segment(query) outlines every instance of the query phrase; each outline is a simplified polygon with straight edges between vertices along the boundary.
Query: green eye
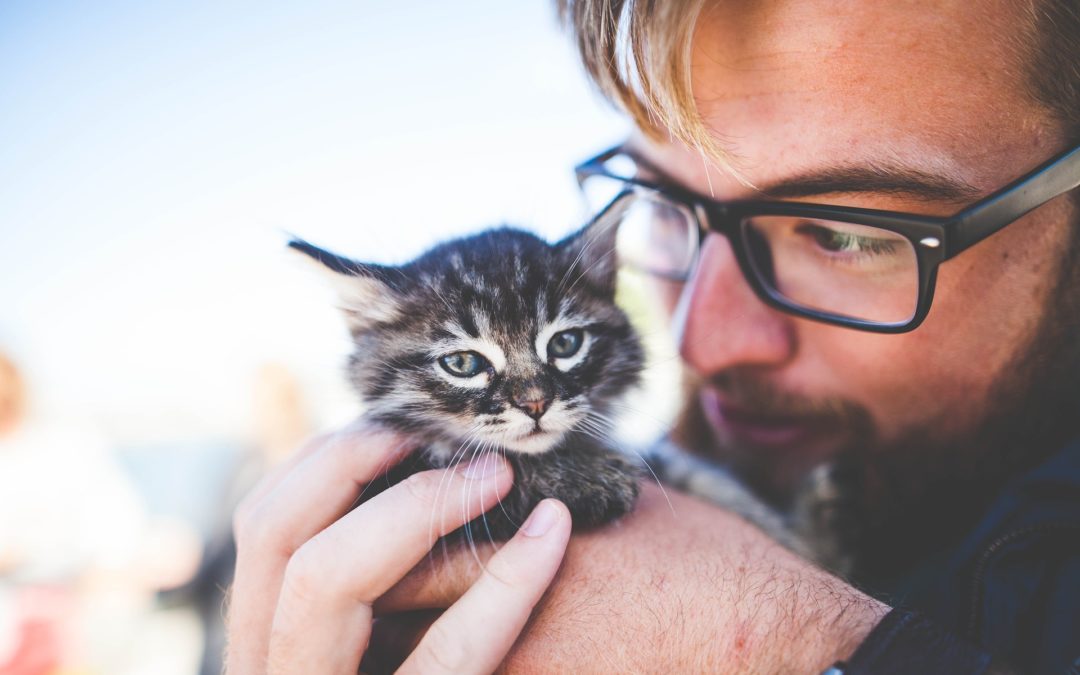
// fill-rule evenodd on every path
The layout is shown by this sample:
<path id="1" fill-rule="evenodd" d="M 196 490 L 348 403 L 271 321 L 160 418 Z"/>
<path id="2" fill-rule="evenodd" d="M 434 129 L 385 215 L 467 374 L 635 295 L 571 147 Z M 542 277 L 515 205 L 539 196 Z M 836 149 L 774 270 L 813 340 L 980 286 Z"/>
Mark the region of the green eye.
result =
<path id="1" fill-rule="evenodd" d="M 465 378 L 472 377 L 482 372 L 488 367 L 488 363 L 486 359 L 478 353 L 470 351 L 462 351 L 449 354 L 440 358 L 439 363 L 444 370 L 455 376 Z"/>
<path id="2" fill-rule="evenodd" d="M 557 333 L 550 339 L 547 349 L 549 357 L 560 358 L 569 358 L 576 354 L 580 349 L 584 341 L 584 331 L 581 329 L 569 329 Z"/>
<path id="3" fill-rule="evenodd" d="M 885 255 L 894 253 L 897 248 L 897 242 L 889 239 L 861 236 L 857 234 L 814 225 L 802 225 L 795 232 L 809 236 L 822 250 L 832 253 L 875 255 Z"/>

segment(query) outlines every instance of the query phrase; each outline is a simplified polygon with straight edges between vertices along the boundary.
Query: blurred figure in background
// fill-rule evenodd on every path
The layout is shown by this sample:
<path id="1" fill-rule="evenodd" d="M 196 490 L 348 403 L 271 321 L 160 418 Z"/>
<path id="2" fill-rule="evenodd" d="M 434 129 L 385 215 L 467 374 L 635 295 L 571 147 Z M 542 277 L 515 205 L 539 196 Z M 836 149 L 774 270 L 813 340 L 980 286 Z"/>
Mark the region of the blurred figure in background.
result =
<path id="1" fill-rule="evenodd" d="M 295 375 L 284 365 L 277 363 L 265 363 L 257 370 L 254 393 L 254 409 L 255 439 L 266 467 L 275 465 L 291 454 L 312 432 L 313 426 L 300 384 Z"/>
<path id="2" fill-rule="evenodd" d="M 20 583 L 50 583 L 74 580 L 87 568 L 113 568 L 121 565 L 132 557 L 142 522 L 140 501 L 128 478 L 111 457 L 103 440 L 93 431 L 40 422 L 33 417 L 28 385 L 12 359 L 0 353 L 0 514 L 0 547 L 4 579 Z"/>
<path id="3" fill-rule="evenodd" d="M 194 567 L 198 551 L 161 548 L 162 536 L 153 536 L 144 505 L 129 478 L 98 433 L 72 424 L 35 418 L 29 394 L 31 390 L 13 359 L 0 353 L 0 675 L 29 675 L 36 673 L 129 672 L 130 629 L 139 626 L 152 607 L 152 588 L 163 578 L 179 573 L 176 565 Z"/>
<path id="4" fill-rule="evenodd" d="M 195 608 L 202 623 L 204 634 L 204 648 L 199 670 L 200 675 L 217 675 L 222 672 L 225 643 L 224 609 L 225 591 L 232 582 L 236 551 L 235 542 L 232 535 L 231 516 L 240 500 L 268 470 L 282 461 L 313 433 L 313 427 L 303 391 L 295 375 L 281 363 L 266 363 L 259 367 L 254 378 L 253 395 L 253 445 L 238 461 L 234 475 L 219 505 L 220 522 L 207 544 L 202 563 L 193 578 L 183 586 L 166 592 L 162 599 L 169 605 L 187 604 Z"/>
<path id="5" fill-rule="evenodd" d="M 25 387 L 20 374 L 13 361 L 2 353 L 0 353 L 0 438 L 9 434 L 17 427 L 22 417 L 22 413 L 25 403 Z"/>
<path id="6" fill-rule="evenodd" d="M 66 604 L 62 593 L 32 590 L 18 592 L 7 585 L 6 578 L 19 567 L 21 560 L 20 551 L 8 541 L 2 540 L 0 544 L 0 672 L 4 675 L 31 675 L 53 671 L 60 665 L 63 651 L 64 631 L 61 608 Z M 25 387 L 21 374 L 11 359 L 0 352 L 0 448 L 5 447 L 5 439 L 14 433 L 22 419 L 26 396 Z M 6 515 L 17 517 L 14 513 Z"/>

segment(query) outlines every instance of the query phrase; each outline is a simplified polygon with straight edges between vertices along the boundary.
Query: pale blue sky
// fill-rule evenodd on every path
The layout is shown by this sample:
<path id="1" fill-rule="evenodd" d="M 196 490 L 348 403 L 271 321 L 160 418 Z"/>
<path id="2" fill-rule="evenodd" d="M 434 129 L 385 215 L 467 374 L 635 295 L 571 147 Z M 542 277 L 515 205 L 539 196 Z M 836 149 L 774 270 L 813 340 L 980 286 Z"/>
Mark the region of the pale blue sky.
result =
<path id="1" fill-rule="evenodd" d="M 622 137 L 628 125 L 590 90 L 547 0 L 226 2 L 6 0 L 0 8 L 0 348 L 11 350 L 30 370 L 39 411 L 92 417 L 123 437 L 233 435 L 247 423 L 252 372 L 262 361 L 280 361 L 300 372 L 320 408 L 336 405 L 345 337 L 321 283 L 282 252 L 285 230 L 357 257 L 391 262 L 412 255 L 441 237 L 501 222 L 524 224 L 552 237 L 577 225 L 582 216 L 570 170 L 574 162 Z"/>

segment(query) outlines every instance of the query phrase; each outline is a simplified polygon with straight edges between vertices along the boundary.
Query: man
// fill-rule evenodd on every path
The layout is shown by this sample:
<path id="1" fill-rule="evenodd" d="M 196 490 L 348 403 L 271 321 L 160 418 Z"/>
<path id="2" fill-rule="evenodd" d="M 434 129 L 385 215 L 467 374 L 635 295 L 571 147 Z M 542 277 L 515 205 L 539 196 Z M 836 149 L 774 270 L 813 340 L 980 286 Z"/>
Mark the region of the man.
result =
<path id="1" fill-rule="evenodd" d="M 687 282 L 669 289 L 682 355 L 699 382 L 683 432 L 699 451 L 724 459 L 774 503 L 787 503 L 817 466 L 834 466 L 863 592 L 782 550 L 750 526 L 723 511 L 675 494 L 676 521 L 655 489 L 646 487 L 638 510 L 618 527 L 573 537 L 556 580 L 527 620 L 564 554 L 567 515 L 556 505 L 543 505 L 523 533 L 494 556 L 476 582 L 453 563 L 400 578 L 424 556 L 427 531 L 411 534 L 409 522 L 430 511 L 439 475 L 418 478 L 341 517 L 358 488 L 402 451 L 400 440 L 365 430 L 314 444 L 255 492 L 237 514 L 239 553 L 232 619 L 234 673 L 266 667 L 283 671 L 355 668 L 368 646 L 374 614 L 448 607 L 405 660 L 404 670 L 485 672 L 503 660 L 512 669 L 569 672 L 820 672 L 836 664 L 841 672 L 983 672 L 1009 664 L 1042 672 L 1063 672 L 1079 656 L 1080 594 L 1080 450 L 1076 445 L 1080 293 L 1078 208 L 1066 192 L 1080 183 L 1075 155 L 1061 155 L 1080 141 L 1080 8 L 1074 0 L 837 3 L 815 0 L 710 3 L 578 0 L 565 8 L 591 76 L 636 119 L 643 131 L 621 150 L 621 173 L 601 160 L 582 167 L 582 176 L 639 180 L 654 186 L 625 197 L 667 214 L 661 234 L 686 221 L 709 229 L 691 264 L 659 270 Z M 473 485 L 469 517 L 490 505 L 510 485 L 503 466 L 486 463 L 451 479 L 450 501 Z M 1061 161 L 960 224 L 935 225 L 1057 156 Z M 837 208 L 808 212 L 804 207 L 730 206 L 730 200 L 813 202 Z M 372 650 L 394 638 L 375 634 Z"/>

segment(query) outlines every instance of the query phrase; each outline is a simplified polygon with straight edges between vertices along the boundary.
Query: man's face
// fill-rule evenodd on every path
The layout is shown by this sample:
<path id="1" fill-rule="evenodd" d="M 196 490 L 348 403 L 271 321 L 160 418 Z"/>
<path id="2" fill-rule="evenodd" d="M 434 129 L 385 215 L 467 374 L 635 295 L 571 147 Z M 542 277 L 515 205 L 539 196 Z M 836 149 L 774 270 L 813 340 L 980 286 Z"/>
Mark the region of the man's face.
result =
<path id="1" fill-rule="evenodd" d="M 980 195 L 992 192 L 1062 149 L 1064 141 L 1056 127 L 1026 99 L 1018 44 L 1022 9 L 996 0 L 941 2 L 780 0 L 726 3 L 701 17 L 696 31 L 693 56 L 694 93 L 706 125 L 737 155 L 736 166 L 760 189 L 842 167 L 854 175 L 900 169 L 968 184 Z M 791 491 L 810 467 L 858 444 L 865 450 L 897 448 L 910 438 L 961 444 L 987 422 L 1003 392 L 1023 380 L 1009 368 L 1034 343 L 1068 238 L 1068 202 L 1059 198 L 940 267 L 933 307 L 923 326 L 902 335 L 871 334 L 795 318 L 763 305 L 741 276 L 727 240 L 717 234 L 707 237 L 698 269 L 679 299 L 680 345 L 686 364 L 702 382 L 698 400 L 717 447 L 765 491 L 781 496 Z M 722 199 L 761 196 L 720 170 L 707 169 L 700 155 L 680 145 L 637 141 L 636 148 L 671 178 L 700 193 Z M 949 215 L 974 200 L 973 195 L 931 196 L 907 189 L 808 193 L 800 200 L 941 215 Z"/>

